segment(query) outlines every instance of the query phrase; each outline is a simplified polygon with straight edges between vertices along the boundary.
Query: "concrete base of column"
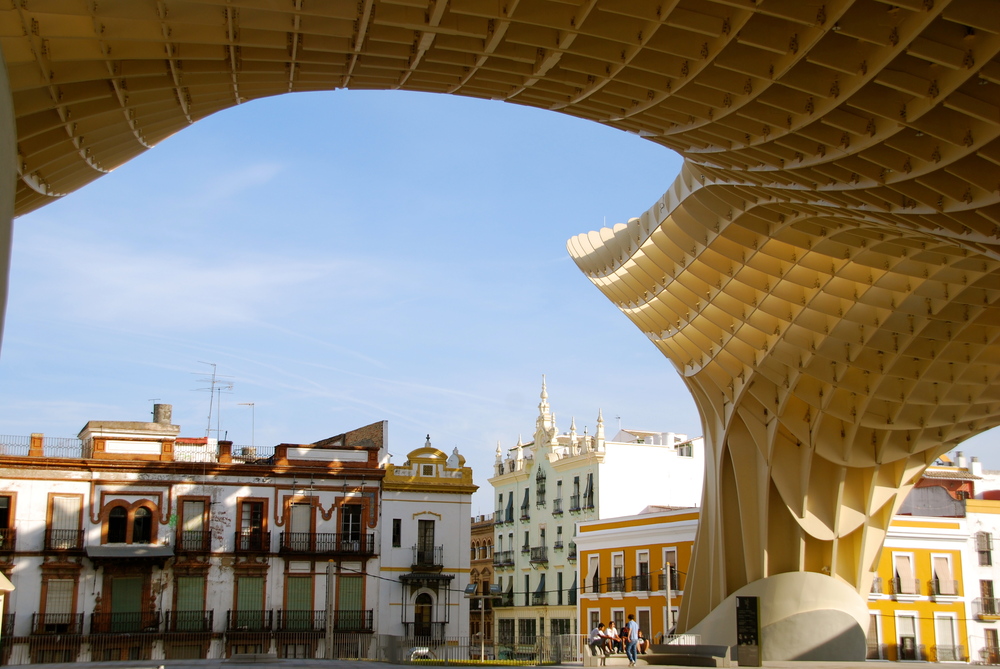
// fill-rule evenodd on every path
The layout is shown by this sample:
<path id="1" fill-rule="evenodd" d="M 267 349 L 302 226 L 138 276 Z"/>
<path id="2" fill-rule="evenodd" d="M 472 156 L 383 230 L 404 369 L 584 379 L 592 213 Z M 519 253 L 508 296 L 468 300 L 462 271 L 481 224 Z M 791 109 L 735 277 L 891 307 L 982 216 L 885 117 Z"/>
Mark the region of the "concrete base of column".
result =
<path id="1" fill-rule="evenodd" d="M 737 645 L 736 596 L 754 596 L 760 598 L 760 647 L 764 661 L 864 661 L 866 656 L 866 634 L 869 618 L 867 606 L 855 589 L 826 575 L 806 572 L 796 572 L 777 575 L 748 584 L 729 597 L 707 617 L 687 633 L 701 635 L 701 644 Z"/>

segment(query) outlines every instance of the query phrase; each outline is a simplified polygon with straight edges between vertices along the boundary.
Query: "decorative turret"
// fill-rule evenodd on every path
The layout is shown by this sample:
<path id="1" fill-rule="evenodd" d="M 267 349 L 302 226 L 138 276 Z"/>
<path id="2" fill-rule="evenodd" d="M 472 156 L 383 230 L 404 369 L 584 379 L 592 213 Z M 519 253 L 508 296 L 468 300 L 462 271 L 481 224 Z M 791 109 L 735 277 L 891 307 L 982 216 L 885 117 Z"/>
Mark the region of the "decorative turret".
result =
<path id="1" fill-rule="evenodd" d="M 600 408 L 598 417 L 594 442 L 594 449 L 602 452 L 605 448 L 605 435 L 603 414 Z"/>

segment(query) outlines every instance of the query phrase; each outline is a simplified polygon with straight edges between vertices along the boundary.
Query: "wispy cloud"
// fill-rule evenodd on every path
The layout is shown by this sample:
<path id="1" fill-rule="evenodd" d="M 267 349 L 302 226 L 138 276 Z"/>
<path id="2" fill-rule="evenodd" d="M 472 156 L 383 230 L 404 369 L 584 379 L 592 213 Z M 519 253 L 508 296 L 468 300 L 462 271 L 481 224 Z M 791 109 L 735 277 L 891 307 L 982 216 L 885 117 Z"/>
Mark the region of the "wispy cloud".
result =
<path id="1" fill-rule="evenodd" d="M 203 207 L 230 199 L 234 196 L 251 189 L 267 184 L 284 170 L 285 166 L 275 163 L 269 163 L 265 162 L 246 165 L 238 169 L 218 175 L 205 181 L 197 193 L 188 203 L 195 207 Z"/>

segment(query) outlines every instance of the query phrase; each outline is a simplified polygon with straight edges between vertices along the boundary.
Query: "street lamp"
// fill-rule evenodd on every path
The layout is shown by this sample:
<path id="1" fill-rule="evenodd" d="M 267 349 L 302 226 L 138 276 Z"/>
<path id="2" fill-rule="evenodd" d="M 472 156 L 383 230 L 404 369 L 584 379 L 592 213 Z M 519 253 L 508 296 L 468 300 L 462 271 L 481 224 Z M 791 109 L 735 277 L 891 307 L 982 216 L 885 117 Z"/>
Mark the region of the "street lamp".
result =
<path id="1" fill-rule="evenodd" d="M 238 404 L 242 406 L 247 406 L 251 407 L 252 417 L 252 426 L 251 447 L 255 446 L 255 402 L 245 402 Z"/>
<path id="2" fill-rule="evenodd" d="M 479 633 L 481 645 L 479 662 L 483 662 L 485 658 L 485 600 L 492 600 L 500 598 L 502 594 L 502 586 L 499 584 L 489 584 L 489 593 L 485 594 L 479 593 L 479 583 L 469 583 L 465 589 L 465 594 L 467 598 L 480 600 L 480 606 L 481 624 Z"/>

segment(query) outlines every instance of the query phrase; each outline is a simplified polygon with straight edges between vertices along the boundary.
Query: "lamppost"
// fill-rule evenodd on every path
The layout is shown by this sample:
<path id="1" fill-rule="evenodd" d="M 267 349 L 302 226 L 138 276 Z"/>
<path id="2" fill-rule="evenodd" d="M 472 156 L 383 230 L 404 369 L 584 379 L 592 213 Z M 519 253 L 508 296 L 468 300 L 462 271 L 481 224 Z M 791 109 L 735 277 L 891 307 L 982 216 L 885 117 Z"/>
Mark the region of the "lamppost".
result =
<path id="1" fill-rule="evenodd" d="M 251 447 L 255 446 L 255 402 L 245 402 L 243 403 L 239 403 L 239 405 L 244 406 L 250 406 L 252 414 L 252 426 Z"/>
<path id="2" fill-rule="evenodd" d="M 480 637 L 480 662 L 484 661 L 485 653 L 485 602 L 487 599 L 492 600 L 500 598 L 502 594 L 502 588 L 500 584 L 489 584 L 489 593 L 485 594 L 479 593 L 479 583 L 471 583 L 465 587 L 465 594 L 468 599 L 478 599 L 480 603 L 481 624 L 479 633 Z"/>

